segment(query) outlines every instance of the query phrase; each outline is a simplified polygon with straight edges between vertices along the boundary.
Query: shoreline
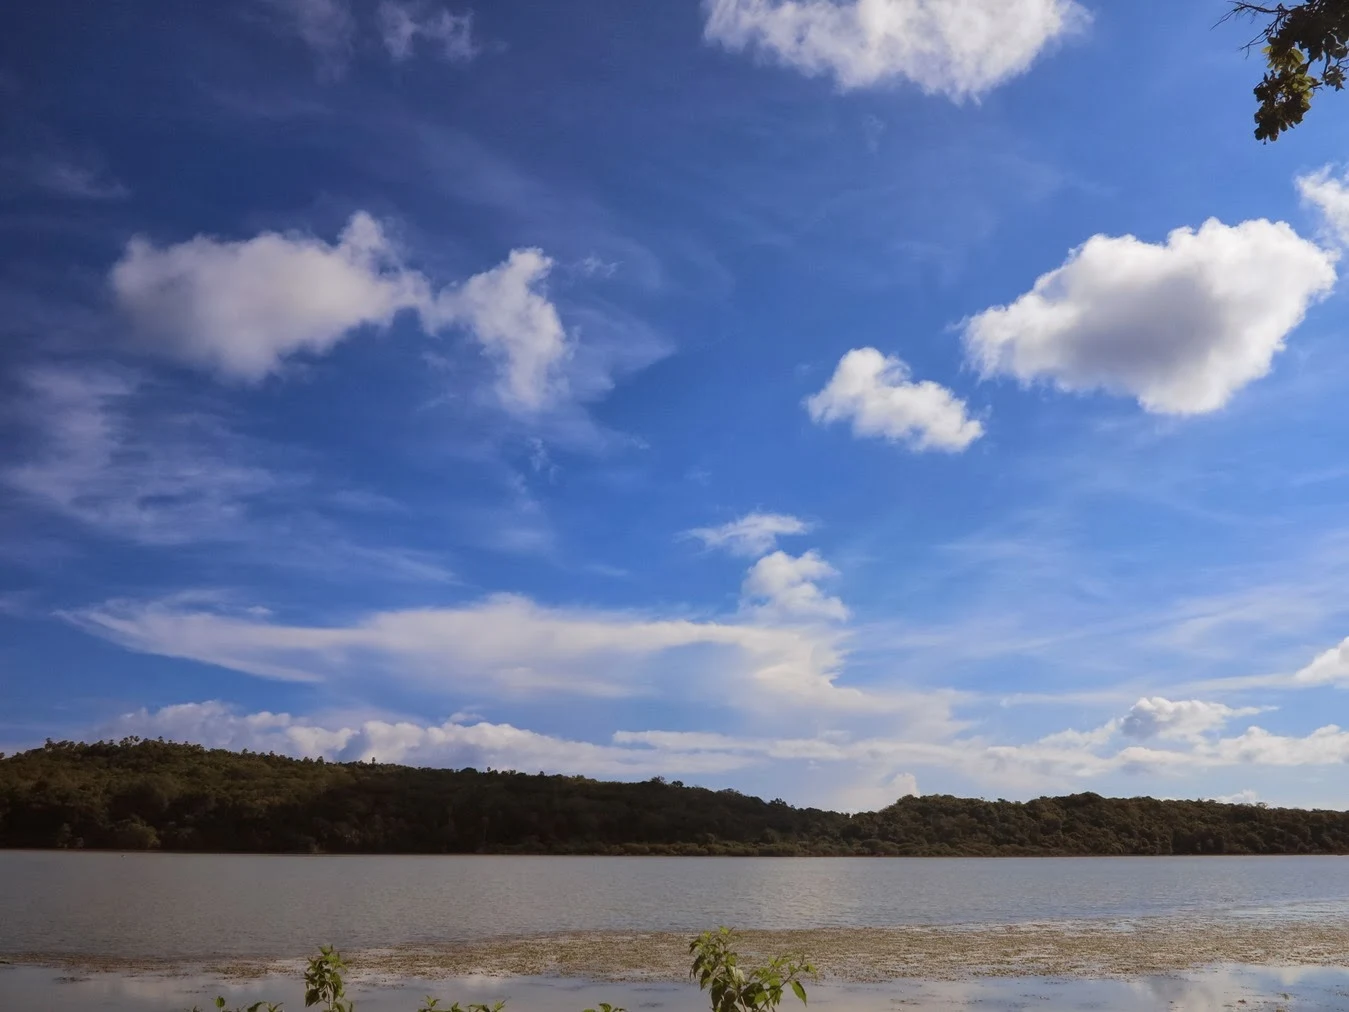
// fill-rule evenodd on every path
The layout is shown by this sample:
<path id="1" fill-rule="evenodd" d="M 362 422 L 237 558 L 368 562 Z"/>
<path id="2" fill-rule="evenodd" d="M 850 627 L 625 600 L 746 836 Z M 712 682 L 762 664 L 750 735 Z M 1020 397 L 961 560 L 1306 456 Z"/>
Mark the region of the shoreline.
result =
<path id="1" fill-rule="evenodd" d="M 956 981 L 998 977 L 1093 979 L 1145 977 L 1225 965 L 1345 967 L 1349 962 L 1349 922 L 1327 920 L 1254 923 L 1173 918 L 1042 923 L 739 931 L 739 952 L 753 960 L 787 952 L 803 952 L 819 967 L 822 981 L 877 983 L 913 979 Z M 470 977 L 545 977 L 621 982 L 674 982 L 687 980 L 689 933 L 624 931 L 545 934 L 345 952 L 353 981 Z M 0 954 L 0 964 L 64 968 L 84 973 L 173 976 L 201 973 L 238 980 L 296 973 L 304 959 L 171 959 L 103 957 L 56 953 Z"/>
<path id="2" fill-rule="evenodd" d="M 218 851 L 160 848 L 137 850 L 89 847 L 0 847 L 0 853 L 31 854 L 79 854 L 133 856 L 148 855 L 191 856 L 218 858 L 300 858 L 304 859 L 407 858 L 435 859 L 490 858 L 605 859 L 627 858 L 660 859 L 678 858 L 735 860 L 756 859 L 787 860 L 853 860 L 876 861 L 919 860 L 924 861 L 1107 860 L 1111 861 L 1261 859 L 1349 859 L 1349 850 L 1331 850 L 1306 853 L 1295 852 L 1172 854 L 1149 853 L 1139 854 L 1035 851 L 1026 853 L 898 854 L 808 852 L 799 854 L 734 852 L 655 853 L 632 851 L 557 852 L 508 850 L 463 852 L 397 851 Z"/>

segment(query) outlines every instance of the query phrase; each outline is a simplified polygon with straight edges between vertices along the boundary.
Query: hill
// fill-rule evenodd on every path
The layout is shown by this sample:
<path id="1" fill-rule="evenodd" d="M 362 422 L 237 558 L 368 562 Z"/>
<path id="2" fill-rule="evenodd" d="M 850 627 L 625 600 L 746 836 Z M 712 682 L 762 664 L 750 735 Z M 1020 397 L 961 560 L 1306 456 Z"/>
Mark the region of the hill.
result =
<path id="1" fill-rule="evenodd" d="M 936 795 L 903 798 L 881 811 L 849 815 L 662 781 L 615 783 L 570 776 L 416 768 L 384 764 L 328 762 L 132 738 L 91 744 L 60 742 L 0 759 L 0 847 L 151 849 L 236 852 L 825 855 L 1004 855 L 1295 854 L 1349 853 L 1349 813 L 1145 798 L 1112 799 L 1089 793 L 1023 802 L 987 801 Z"/>

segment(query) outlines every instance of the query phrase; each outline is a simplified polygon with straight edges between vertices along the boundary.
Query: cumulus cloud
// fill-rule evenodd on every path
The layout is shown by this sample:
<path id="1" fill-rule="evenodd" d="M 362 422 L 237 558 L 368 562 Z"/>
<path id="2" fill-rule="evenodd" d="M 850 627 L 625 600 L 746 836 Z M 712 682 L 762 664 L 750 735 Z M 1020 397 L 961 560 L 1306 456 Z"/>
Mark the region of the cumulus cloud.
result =
<path id="1" fill-rule="evenodd" d="M 415 41 L 420 37 L 437 47 L 442 58 L 449 62 L 464 63 L 471 61 L 480 51 L 473 37 L 473 13 L 452 14 L 446 8 L 434 9 L 424 3 L 385 0 L 378 8 L 377 15 L 381 36 L 386 49 L 394 61 L 404 61 L 413 55 Z"/>
<path id="2" fill-rule="evenodd" d="M 162 248 L 141 237 L 133 238 L 109 276 L 115 296 L 149 349 L 234 379 L 255 382 L 277 370 L 285 358 L 301 352 L 321 354 L 360 326 L 387 327 L 401 310 L 429 308 L 432 298 L 426 278 L 403 267 L 384 229 L 370 214 L 355 213 L 335 245 L 314 237 L 266 232 L 244 241 L 225 241 L 203 236 Z"/>
<path id="3" fill-rule="evenodd" d="M 1349 174 L 1335 177 L 1331 166 L 1327 165 L 1316 171 L 1297 177 L 1296 185 L 1303 202 L 1311 207 L 1319 214 L 1325 231 L 1333 241 L 1342 246 L 1349 245 Z"/>
<path id="4" fill-rule="evenodd" d="M 571 346 L 556 309 L 541 290 L 554 262 L 537 249 L 519 249 L 512 251 L 506 263 L 475 276 L 458 289 L 442 293 L 435 306 L 434 318 L 443 323 L 458 323 L 468 328 L 485 352 L 499 367 L 498 392 L 504 404 L 525 411 L 536 411 L 565 396 L 566 383 L 558 368 L 571 352 Z"/>
<path id="5" fill-rule="evenodd" d="M 912 82 L 926 92 L 961 100 L 978 96 L 1027 71 L 1039 54 L 1054 41 L 1087 25 L 1090 17 L 1075 0 L 705 0 L 705 38 L 732 51 L 753 50 L 810 76 L 829 74 L 842 89 L 862 88 L 900 80 Z"/>
<path id="6" fill-rule="evenodd" d="M 1032 289 L 1008 305 L 990 308 L 964 322 L 964 341 L 968 357 L 984 376 L 1007 375 L 1026 383 L 1046 379 L 1066 391 L 1102 390 L 1135 397 L 1147 412 L 1187 415 L 1213 411 L 1225 405 L 1237 390 L 1266 374 L 1288 335 L 1303 319 L 1308 307 L 1329 293 L 1336 280 L 1335 255 L 1302 238 L 1287 224 L 1257 218 L 1231 227 L 1211 218 L 1197 230 L 1182 227 L 1171 232 L 1164 243 L 1146 243 L 1133 236 L 1095 236 L 1071 252 L 1064 264 L 1037 279 Z"/>
<path id="7" fill-rule="evenodd" d="M 762 555 L 774 549 L 779 537 L 809 533 L 813 526 L 801 519 L 791 515 L 755 511 L 716 527 L 695 528 L 685 532 L 686 536 L 702 541 L 707 548 L 721 548 L 735 555 L 752 556 Z"/>
<path id="8" fill-rule="evenodd" d="M 1140 699 L 1119 722 L 1119 731 L 1126 736 L 1138 739 L 1145 739 L 1154 737 L 1193 740 L 1220 728 L 1233 718 L 1257 714 L 1264 711 L 1262 707 L 1233 708 L 1221 703 L 1198 700 L 1174 701 L 1158 696 Z"/>
<path id="9" fill-rule="evenodd" d="M 742 587 L 742 599 L 747 607 L 760 616 L 776 620 L 802 620 L 823 619 L 841 621 L 848 619 L 848 611 L 840 599 L 826 595 L 815 581 L 838 577 L 837 571 L 812 550 L 796 558 L 778 550 L 760 559 L 750 569 Z"/>
<path id="10" fill-rule="evenodd" d="M 968 417 L 965 404 L 948 389 L 932 381 L 912 382 L 908 366 L 897 357 L 883 355 L 875 348 L 852 349 L 841 358 L 829 383 L 820 391 L 806 399 L 805 406 L 816 424 L 850 421 L 854 435 L 904 443 L 916 450 L 962 451 L 983 434 L 982 423 Z"/>
<path id="11" fill-rule="evenodd" d="M 459 606 L 376 612 L 346 625 L 288 625 L 249 611 L 231 611 L 189 600 L 113 601 L 64 616 L 84 630 L 140 652 L 190 659 L 272 679 L 341 682 L 353 687 L 377 676 L 416 685 L 420 690 L 511 698 L 545 694 L 593 697 L 657 696 L 676 689 L 681 697 L 725 698 L 728 685 L 740 684 L 745 705 L 818 708 L 860 712 L 897 712 L 911 708 L 912 699 L 835 684 L 844 660 L 837 632 L 810 624 L 704 621 L 582 609 L 547 608 L 518 595 L 498 595 Z M 764 578 L 763 617 L 842 617 L 842 606 L 800 583 L 821 574 L 823 563 L 788 559 L 787 574 Z"/>
<path id="12" fill-rule="evenodd" d="M 139 236 L 131 241 L 109 276 L 114 293 L 146 349 L 240 382 L 257 382 L 281 369 L 285 361 L 299 354 L 321 355 L 361 327 L 387 328 L 399 313 L 411 311 L 430 332 L 459 327 L 471 336 L 497 371 L 500 403 L 510 411 L 533 413 L 565 400 L 571 393 L 564 369 L 575 349 L 543 287 L 554 262 L 537 249 L 514 249 L 505 262 L 458 285 L 436 288 L 423 274 L 405 266 L 382 224 L 360 211 L 354 214 L 334 245 L 312 236 L 266 232 L 247 240 L 232 241 L 203 236 L 162 248 Z M 595 376 L 585 376 L 585 393 L 604 389 Z"/>

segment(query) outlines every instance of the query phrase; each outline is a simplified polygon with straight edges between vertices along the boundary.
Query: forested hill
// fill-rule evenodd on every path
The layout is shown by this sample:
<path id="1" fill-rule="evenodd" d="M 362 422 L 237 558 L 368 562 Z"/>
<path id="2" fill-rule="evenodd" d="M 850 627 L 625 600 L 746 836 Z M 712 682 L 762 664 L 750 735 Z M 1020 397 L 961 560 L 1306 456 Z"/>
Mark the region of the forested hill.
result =
<path id="1" fill-rule="evenodd" d="M 1143 798 L 1109 799 L 1090 793 L 1018 803 L 935 796 L 904 798 L 882 811 L 851 816 L 663 781 L 612 783 L 574 777 L 317 761 L 129 738 L 119 743 L 54 743 L 0 760 L 0 846 L 266 852 L 821 855 L 1076 855 L 1349 853 L 1349 813 Z"/>

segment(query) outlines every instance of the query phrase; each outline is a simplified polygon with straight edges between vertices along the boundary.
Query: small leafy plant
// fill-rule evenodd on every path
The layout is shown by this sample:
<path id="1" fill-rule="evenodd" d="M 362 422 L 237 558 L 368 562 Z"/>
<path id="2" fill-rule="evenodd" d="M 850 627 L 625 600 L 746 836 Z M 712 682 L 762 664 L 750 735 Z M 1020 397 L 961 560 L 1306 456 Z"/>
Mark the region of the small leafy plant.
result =
<path id="1" fill-rule="evenodd" d="M 714 932 L 705 932 L 690 943 L 690 954 L 694 956 L 691 973 L 701 990 L 709 992 L 713 1012 L 766 1012 L 777 1009 L 788 987 L 804 1005 L 807 1001 L 807 994 L 801 978 L 808 975 L 813 979 L 818 976 L 816 968 L 802 957 L 793 955 L 779 956 L 760 967 L 747 969 L 740 964 L 740 957 L 732 946 L 736 934 L 726 926 Z"/>
<path id="2" fill-rule="evenodd" d="M 310 960 L 304 976 L 306 1008 L 320 1004 L 325 1012 L 354 1012 L 354 1003 L 345 998 L 345 985 L 342 971 L 346 968 L 346 964 L 332 946 L 320 947 L 320 955 Z"/>

